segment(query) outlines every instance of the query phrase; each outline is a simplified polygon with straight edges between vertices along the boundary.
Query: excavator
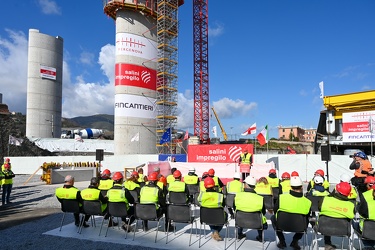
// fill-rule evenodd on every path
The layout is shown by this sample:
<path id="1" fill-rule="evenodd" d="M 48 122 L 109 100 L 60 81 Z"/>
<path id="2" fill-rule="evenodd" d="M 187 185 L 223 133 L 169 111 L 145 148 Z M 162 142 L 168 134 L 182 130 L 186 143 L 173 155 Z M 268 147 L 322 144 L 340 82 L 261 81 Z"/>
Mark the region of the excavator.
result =
<path id="1" fill-rule="evenodd" d="M 227 135 L 217 115 L 213 107 L 211 108 L 219 125 L 222 133 L 223 135 L 224 141 L 227 141 L 228 139 Z"/>

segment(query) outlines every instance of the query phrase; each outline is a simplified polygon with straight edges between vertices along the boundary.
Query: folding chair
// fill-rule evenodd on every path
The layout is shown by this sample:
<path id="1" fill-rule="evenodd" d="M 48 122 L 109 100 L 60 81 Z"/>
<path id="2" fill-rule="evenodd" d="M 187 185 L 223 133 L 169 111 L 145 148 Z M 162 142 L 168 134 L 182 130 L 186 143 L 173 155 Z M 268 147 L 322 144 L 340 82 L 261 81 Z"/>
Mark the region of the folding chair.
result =
<path id="1" fill-rule="evenodd" d="M 92 220 L 93 220 L 95 226 L 95 219 L 94 217 L 94 221 L 92 217 L 97 216 L 101 216 L 103 217 L 100 228 L 99 235 L 100 236 L 102 228 L 105 218 L 105 213 L 102 212 L 101 207 L 102 203 L 98 200 L 84 200 L 82 201 L 83 213 L 86 215 L 90 215 L 91 219 Z M 81 234 L 84 221 L 84 215 L 81 219 L 80 227 L 79 231 Z"/>
<path id="2" fill-rule="evenodd" d="M 193 228 L 193 224 L 195 221 L 196 231 L 196 235 L 197 233 L 197 224 L 195 219 L 191 215 L 190 205 L 186 204 L 187 205 L 179 205 L 169 204 L 167 210 L 168 208 L 167 214 L 168 212 L 168 222 L 180 223 L 190 223 L 191 225 L 190 234 L 189 245 L 190 248 L 191 244 L 191 240 Z M 166 244 L 168 243 L 169 229 L 169 227 L 170 223 L 168 223 L 167 233 L 166 240 Z M 175 234 L 176 234 L 175 230 L 176 228 L 175 226 L 174 233 Z"/>
<path id="3" fill-rule="evenodd" d="M 273 211 L 274 207 L 274 200 L 273 195 L 262 195 L 262 194 L 260 195 L 264 198 L 265 208 L 270 211 Z"/>
<path id="4" fill-rule="evenodd" d="M 298 214 L 294 213 L 290 213 L 281 211 L 278 211 L 277 214 L 276 219 L 276 223 L 275 238 L 277 239 L 276 231 L 281 231 L 297 233 L 302 233 L 304 234 L 303 241 L 303 249 L 305 249 L 305 245 L 308 245 L 307 230 L 307 215 Z"/>
<path id="5" fill-rule="evenodd" d="M 351 220 L 346 218 L 336 218 L 330 217 L 323 215 L 319 215 L 317 223 L 314 227 L 314 240 L 312 243 L 311 249 L 314 249 L 315 243 L 318 248 L 317 235 L 319 233 L 325 236 L 331 236 L 342 237 L 342 241 L 341 248 L 342 250 L 344 246 L 344 239 L 348 237 L 348 245 L 351 249 L 352 244 L 351 239 Z"/>
<path id="6" fill-rule="evenodd" d="M 79 204 L 78 200 L 68 199 L 62 199 L 61 202 L 61 209 L 63 213 L 63 216 L 61 221 L 60 230 L 58 231 L 61 231 L 65 217 L 66 213 L 80 213 L 80 202 Z"/>
<path id="7" fill-rule="evenodd" d="M 168 193 L 168 199 L 170 204 L 176 204 L 174 205 L 180 204 L 178 205 L 188 204 L 188 198 L 185 192 L 172 192 L 172 191 Z"/>
<path id="8" fill-rule="evenodd" d="M 311 212 L 319 212 L 318 206 L 319 202 L 321 202 L 324 198 L 324 196 L 315 196 L 309 195 L 305 197 L 310 200 L 312 202 L 311 207 Z"/>
<path id="9" fill-rule="evenodd" d="M 226 195 L 225 202 L 227 207 L 229 208 L 233 208 L 234 206 L 234 201 L 236 194 L 234 193 L 227 193 Z"/>
<path id="10" fill-rule="evenodd" d="M 108 213 L 110 216 L 111 217 L 116 217 L 121 218 L 128 217 L 128 214 L 126 204 L 125 202 L 108 202 Z M 127 227 L 128 226 L 129 228 L 130 224 L 130 218 L 133 216 L 131 215 L 128 219 Z M 106 238 L 108 231 L 108 229 L 110 226 L 109 222 L 108 224 L 105 236 Z M 128 232 L 126 229 L 125 240 L 127 237 Z"/>
<path id="11" fill-rule="evenodd" d="M 202 224 L 204 227 L 204 236 L 205 234 L 205 225 L 224 226 L 225 224 L 226 228 L 225 239 L 225 250 L 226 248 L 226 244 L 228 236 L 228 221 L 223 207 L 217 208 L 209 208 L 201 207 L 200 210 L 200 223 L 201 223 L 200 227 L 199 248 L 201 247 L 201 232 Z"/>
<path id="12" fill-rule="evenodd" d="M 279 195 L 279 187 L 273 187 L 272 189 L 273 197 L 275 200 L 278 199 Z"/>
<path id="13" fill-rule="evenodd" d="M 199 203 L 197 203 L 197 200 L 196 200 L 198 196 L 200 191 L 199 189 L 199 185 L 197 184 L 186 184 L 187 188 L 188 188 L 189 196 L 193 197 L 191 201 L 194 205 L 199 206 Z"/>
<path id="14" fill-rule="evenodd" d="M 262 213 L 260 212 L 246 212 L 238 210 L 237 209 L 235 216 L 235 238 L 237 239 L 238 237 L 238 229 L 239 227 L 258 230 L 262 230 L 262 249 L 264 249 L 264 235 Z M 235 249 L 237 249 L 237 241 L 236 239 L 235 242 Z"/>
<path id="15" fill-rule="evenodd" d="M 133 189 L 135 190 L 129 190 L 129 191 L 133 198 L 135 203 L 138 203 L 139 201 L 139 190 L 137 189 Z"/>
<path id="16" fill-rule="evenodd" d="M 135 238 L 135 233 L 137 229 L 138 220 L 146 220 L 157 221 L 156 234 L 155 238 L 155 242 L 156 244 L 160 220 L 162 217 L 163 219 L 163 214 L 158 214 L 158 212 L 155 204 L 142 204 L 139 203 L 135 204 L 135 214 L 136 222 L 133 237 L 133 242 Z M 164 220 L 165 222 L 165 217 Z"/>
<path id="17" fill-rule="evenodd" d="M 353 240 L 353 245 L 354 243 L 354 234 L 356 234 L 358 238 L 358 242 L 360 249 L 361 250 L 362 250 L 362 245 L 361 243 L 363 239 L 368 240 L 375 240 L 375 221 L 371 220 L 365 219 L 363 223 L 363 225 L 362 232 L 359 231 L 355 228 L 354 227 L 353 234 L 352 238 Z"/>

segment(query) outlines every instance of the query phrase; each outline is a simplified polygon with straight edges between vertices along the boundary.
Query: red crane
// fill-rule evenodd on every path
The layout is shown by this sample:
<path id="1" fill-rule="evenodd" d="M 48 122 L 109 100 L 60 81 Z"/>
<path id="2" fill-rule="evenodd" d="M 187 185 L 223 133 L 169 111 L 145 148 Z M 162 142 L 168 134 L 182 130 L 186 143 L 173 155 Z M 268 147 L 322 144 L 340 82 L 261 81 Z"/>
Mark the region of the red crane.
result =
<path id="1" fill-rule="evenodd" d="M 199 136 L 201 143 L 210 144 L 209 135 L 209 83 L 208 60 L 208 0 L 193 0 L 193 37 L 194 69 L 194 135 Z"/>

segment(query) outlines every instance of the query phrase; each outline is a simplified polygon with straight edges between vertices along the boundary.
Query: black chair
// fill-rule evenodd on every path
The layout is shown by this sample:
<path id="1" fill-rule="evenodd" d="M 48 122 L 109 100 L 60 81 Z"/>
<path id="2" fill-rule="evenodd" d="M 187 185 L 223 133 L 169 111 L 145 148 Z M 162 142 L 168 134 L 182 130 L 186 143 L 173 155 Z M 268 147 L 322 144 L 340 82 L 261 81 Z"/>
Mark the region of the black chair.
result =
<path id="1" fill-rule="evenodd" d="M 129 190 L 129 191 L 133 198 L 135 203 L 138 203 L 139 201 L 139 189 L 135 189 L 133 190 Z"/>
<path id="2" fill-rule="evenodd" d="M 321 203 L 325 196 L 317 196 L 307 195 L 306 198 L 308 198 L 311 202 L 311 212 L 319 212 L 318 206 L 319 202 Z"/>
<path id="3" fill-rule="evenodd" d="M 168 194 L 168 200 L 170 204 L 181 205 L 188 204 L 188 198 L 186 193 L 184 192 L 176 192 L 170 191 Z"/>
<path id="4" fill-rule="evenodd" d="M 273 187 L 272 189 L 273 197 L 275 200 L 278 199 L 279 195 L 279 187 Z"/>
<path id="5" fill-rule="evenodd" d="M 354 234 L 356 234 L 358 239 L 358 243 L 360 248 L 360 250 L 362 250 L 362 246 L 361 242 L 363 239 L 368 240 L 375 240 L 375 221 L 366 219 L 363 221 L 363 225 L 362 232 L 359 231 L 354 228 L 352 238 L 354 242 Z"/>
<path id="6" fill-rule="evenodd" d="M 274 200 L 273 195 L 260 195 L 264 198 L 265 208 L 270 211 L 273 211 L 274 207 Z"/>
<path id="7" fill-rule="evenodd" d="M 227 193 L 226 195 L 225 202 L 227 207 L 229 208 L 233 208 L 234 206 L 234 202 L 236 194 L 234 193 Z"/>
<path id="8" fill-rule="evenodd" d="M 206 234 L 205 229 L 205 225 L 224 226 L 226 226 L 225 239 L 225 250 L 226 248 L 226 244 L 228 236 L 228 223 L 227 216 L 225 212 L 223 207 L 215 208 L 211 208 L 201 207 L 200 210 L 200 223 L 201 223 L 200 227 L 199 248 L 201 247 L 201 236 L 202 224 L 204 227 L 204 235 Z"/>
<path id="9" fill-rule="evenodd" d="M 65 219 L 66 213 L 80 213 L 80 202 L 79 204 L 78 200 L 68 199 L 62 199 L 61 202 L 61 209 L 63 213 L 63 216 L 61 222 L 60 229 L 59 231 L 63 230 L 62 229 L 63 223 Z"/>
<path id="10" fill-rule="evenodd" d="M 95 216 L 101 216 L 103 217 L 100 228 L 99 235 L 100 236 L 105 217 L 106 214 L 102 212 L 101 207 L 102 203 L 98 200 L 84 200 L 82 201 L 83 213 L 86 215 L 90 215 L 92 223 L 93 224 L 95 225 Z M 84 215 L 81 219 L 79 232 L 81 233 L 84 222 Z"/>
<path id="11" fill-rule="evenodd" d="M 194 205 L 199 206 L 199 203 L 197 202 L 197 198 L 200 192 L 199 185 L 197 184 L 186 184 L 187 188 L 188 188 L 189 196 L 191 197 L 191 201 Z"/>
<path id="12" fill-rule="evenodd" d="M 192 215 L 191 217 L 191 214 L 190 205 L 186 204 L 187 205 L 181 205 L 169 204 L 167 210 L 168 208 L 167 214 L 168 212 L 168 222 L 181 223 L 190 223 L 191 225 L 190 234 L 189 245 L 190 248 L 191 244 L 191 240 L 193 228 L 193 224 L 195 221 L 196 229 L 196 234 L 197 232 L 197 225 L 196 221 Z M 166 240 L 166 244 L 168 243 L 169 229 L 169 225 L 172 223 L 168 223 L 167 233 Z M 174 230 L 174 234 L 176 234 L 175 230 L 176 228 L 175 226 Z"/>
<path id="13" fill-rule="evenodd" d="M 106 198 L 108 190 L 100 190 L 100 192 L 104 198 L 105 196 Z"/>
<path id="14" fill-rule="evenodd" d="M 276 217 L 276 225 L 275 236 L 277 239 L 276 235 L 276 231 L 281 231 L 297 233 L 302 233 L 304 234 L 303 241 L 303 249 L 305 249 L 305 245 L 308 245 L 307 232 L 308 223 L 308 219 L 307 215 L 278 211 Z"/>
<path id="15" fill-rule="evenodd" d="M 325 236 L 331 236 L 342 237 L 342 241 L 341 248 L 342 250 L 344 246 L 344 239 L 348 237 L 348 246 L 352 246 L 351 237 L 351 220 L 346 218 L 336 218 L 330 217 L 323 215 L 319 215 L 318 220 L 316 224 L 313 229 L 314 229 L 314 240 L 312 244 L 311 249 L 314 249 L 315 243 L 318 247 L 317 237 L 318 233 L 319 233 Z"/>
<path id="16" fill-rule="evenodd" d="M 238 237 L 238 229 L 239 227 L 258 230 L 262 230 L 262 249 L 264 249 L 264 238 L 263 221 L 263 217 L 261 212 L 246 212 L 238 210 L 237 209 L 235 216 L 235 238 L 237 239 Z M 235 249 L 237 249 L 237 241 L 236 239 L 235 242 Z"/>
<path id="17" fill-rule="evenodd" d="M 112 217 L 115 217 L 122 218 L 130 216 L 128 214 L 127 208 L 125 202 L 108 202 L 108 213 L 112 219 Z M 133 216 L 131 215 L 128 219 L 127 227 L 129 228 L 130 224 L 130 218 Z M 110 226 L 109 222 L 108 225 L 105 236 L 106 238 L 108 231 L 108 229 Z M 125 240 L 127 237 L 128 231 L 126 229 Z M 112 220 L 113 222 L 113 219 Z"/>
<path id="18" fill-rule="evenodd" d="M 162 213 L 158 214 L 158 212 L 155 204 L 144 204 L 136 203 L 135 206 L 135 216 L 136 222 L 133 237 L 133 242 L 135 238 L 135 233 L 137 229 L 138 220 L 157 221 L 156 233 L 155 240 L 155 244 L 157 240 L 158 231 L 161 218 L 164 218 Z"/>

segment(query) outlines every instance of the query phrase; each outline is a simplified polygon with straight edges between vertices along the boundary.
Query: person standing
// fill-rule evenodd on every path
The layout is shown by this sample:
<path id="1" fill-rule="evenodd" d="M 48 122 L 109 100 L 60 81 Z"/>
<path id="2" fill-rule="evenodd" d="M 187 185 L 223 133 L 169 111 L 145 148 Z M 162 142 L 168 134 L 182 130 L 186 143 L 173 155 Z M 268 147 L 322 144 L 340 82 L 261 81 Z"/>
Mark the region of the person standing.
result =
<path id="1" fill-rule="evenodd" d="M 2 182 L 2 205 L 8 204 L 12 203 L 10 201 L 10 196 L 12 189 L 13 183 L 13 179 L 15 176 L 15 175 L 11 169 L 11 165 L 7 163 L 5 163 L 4 166 L 4 170 L 2 171 L 4 176 L 4 178 Z"/>
<path id="2" fill-rule="evenodd" d="M 298 177 L 291 177 L 290 182 L 291 190 L 287 193 L 280 194 L 274 206 L 275 214 L 271 216 L 271 221 L 274 229 L 276 230 L 277 220 L 277 213 L 280 211 L 305 215 L 307 219 L 306 226 L 308 222 L 308 215 L 310 214 L 311 206 L 311 201 L 305 197 L 304 198 L 303 191 L 303 185 L 302 180 Z M 300 250 L 301 248 L 297 242 L 303 237 L 303 233 L 295 233 L 292 241 L 290 245 L 295 250 Z M 277 245 L 278 248 L 283 249 L 286 247 L 285 237 L 282 231 L 276 231 L 276 235 L 277 235 L 279 239 L 279 243 Z"/>
<path id="3" fill-rule="evenodd" d="M 265 216 L 266 210 L 264 200 L 264 198 L 255 192 L 256 179 L 251 176 L 247 176 L 244 182 L 245 186 L 244 192 L 237 193 L 234 202 L 234 207 L 236 211 L 251 212 L 260 212 L 263 214 L 262 218 L 263 226 L 263 230 L 266 230 L 268 227 L 267 221 Z M 241 239 L 246 237 L 246 234 L 243 234 L 243 228 L 239 227 L 238 230 L 238 234 L 237 239 Z M 263 242 L 262 234 L 262 230 L 258 230 L 258 236 L 256 236 L 256 240 Z"/>
<path id="4" fill-rule="evenodd" d="M 210 208 L 215 208 L 224 207 L 225 205 L 224 199 L 224 195 L 216 190 L 215 181 L 210 177 L 206 177 L 204 181 L 204 185 L 206 190 L 205 192 L 201 192 L 198 197 L 198 201 L 201 206 L 201 207 Z M 223 226 L 209 225 L 210 228 L 212 232 L 212 238 L 217 241 L 221 241 L 223 240 L 219 233 L 222 230 Z M 227 219 L 227 213 L 224 212 L 223 216 L 225 217 L 225 222 Z"/>
<path id="5" fill-rule="evenodd" d="M 324 215 L 329 217 L 336 218 L 346 218 L 352 220 L 354 217 L 355 212 L 354 208 L 354 204 L 348 200 L 348 196 L 351 191 L 351 187 L 349 183 L 345 182 L 339 182 L 336 186 L 334 191 L 328 196 L 324 197 L 323 201 L 318 206 L 320 212 L 319 215 L 320 216 Z M 331 236 L 324 235 L 325 250 L 331 250 L 336 249 L 336 246 L 331 243 Z M 319 216 L 317 223 L 319 224 Z"/>
<path id="6" fill-rule="evenodd" d="M 82 213 L 82 200 L 81 196 L 80 191 L 78 188 L 74 187 L 74 177 L 70 175 L 67 175 L 64 180 L 64 184 L 63 187 L 60 187 L 55 190 L 55 195 L 61 204 L 63 199 L 73 200 L 77 200 L 80 204 L 80 209 Z M 75 225 L 78 227 L 80 223 L 80 213 L 74 213 Z M 90 217 L 89 215 L 85 215 L 84 224 L 83 222 L 83 227 L 90 227 L 87 223 Z"/>
<path id="7" fill-rule="evenodd" d="M 124 230 L 129 232 L 133 230 L 132 229 L 130 225 L 134 222 L 135 218 L 133 215 L 134 215 L 134 206 L 129 206 L 129 204 L 134 204 L 134 199 L 132 195 L 130 194 L 129 190 L 123 188 L 123 174 L 120 172 L 115 172 L 113 175 L 112 179 L 114 183 L 113 187 L 108 190 L 107 192 L 108 202 L 122 202 L 125 204 L 128 216 L 120 219 L 125 223 L 121 226 Z M 128 228 L 128 223 L 126 223 L 126 219 L 130 220 L 129 222 L 129 226 Z"/>
<path id="8" fill-rule="evenodd" d="M 243 152 L 240 156 L 238 161 L 238 165 L 244 164 L 248 165 L 251 170 L 252 164 L 252 154 L 248 152 L 248 150 L 246 147 Z M 242 179 L 244 180 L 249 173 L 246 176 L 246 173 L 242 173 Z"/>

